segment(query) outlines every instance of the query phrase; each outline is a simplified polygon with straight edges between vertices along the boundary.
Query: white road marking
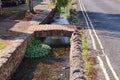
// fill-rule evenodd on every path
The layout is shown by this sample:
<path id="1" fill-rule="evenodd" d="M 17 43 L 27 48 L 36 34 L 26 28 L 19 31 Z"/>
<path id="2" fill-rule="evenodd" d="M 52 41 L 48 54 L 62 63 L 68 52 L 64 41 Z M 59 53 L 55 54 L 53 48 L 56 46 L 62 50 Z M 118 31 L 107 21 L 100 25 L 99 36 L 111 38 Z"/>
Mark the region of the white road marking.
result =
<path id="1" fill-rule="evenodd" d="M 89 32 L 92 40 L 93 46 L 94 49 L 96 50 L 96 44 L 95 44 L 95 41 L 92 34 L 92 31 L 90 30 L 90 26 L 92 27 L 92 29 L 103 53 L 105 56 L 106 61 L 115 79 L 115 80 L 119 80 L 119 77 L 117 75 L 110 62 L 110 60 L 107 55 L 105 53 L 103 49 L 104 49 L 102 43 L 99 38 L 94 28 L 92 22 L 89 17 L 87 13 L 82 0 L 79 0 L 80 7 L 84 16 L 86 22 L 87 23 L 87 26 L 89 30 Z M 110 78 L 109 78 L 108 74 L 105 68 L 102 59 L 98 56 L 97 57 L 101 65 L 101 67 L 102 67 L 106 80 L 110 80 Z M 88 21 L 90 22 L 90 26 L 89 25 Z M 85 11 L 83 12 L 83 11 Z M 88 21 L 87 20 L 88 19 Z M 84 9 L 84 10 L 83 9 Z"/>
<path id="2" fill-rule="evenodd" d="M 80 7 L 84 16 L 88 29 L 91 37 L 94 50 L 98 49 L 96 47 L 95 41 L 93 37 L 92 32 L 91 30 L 88 22 L 85 14 L 83 11 L 84 11 L 82 7 L 82 2 L 79 0 Z M 98 55 L 97 57 L 100 63 L 100 65 L 102 69 L 105 76 L 106 80 L 110 80 L 110 79 L 104 65 L 102 60 Z"/>

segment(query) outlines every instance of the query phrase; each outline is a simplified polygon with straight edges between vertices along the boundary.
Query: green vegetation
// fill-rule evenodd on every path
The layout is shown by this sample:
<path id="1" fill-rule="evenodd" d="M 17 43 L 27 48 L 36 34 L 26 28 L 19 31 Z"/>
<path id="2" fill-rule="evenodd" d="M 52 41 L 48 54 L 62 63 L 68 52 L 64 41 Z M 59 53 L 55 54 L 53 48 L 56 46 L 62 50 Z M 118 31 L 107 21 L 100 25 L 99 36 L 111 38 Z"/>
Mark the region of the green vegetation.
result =
<path id="1" fill-rule="evenodd" d="M 0 49 L 2 49 L 6 47 L 7 45 L 7 43 L 0 43 Z"/>
<path id="2" fill-rule="evenodd" d="M 84 34 L 82 34 L 82 49 L 84 50 L 88 50 L 89 48 L 89 47 L 86 40 L 86 35 Z"/>
<path id="3" fill-rule="evenodd" d="M 70 0 L 51 0 L 51 2 L 57 9 L 57 10 L 61 11 L 64 7 L 65 10 L 65 8 L 68 4 Z"/>
<path id="4" fill-rule="evenodd" d="M 73 5 L 77 4 L 77 0 L 51 0 L 51 2 L 56 9 L 59 14 L 64 13 L 68 16 L 70 16 L 70 11 L 71 9 L 75 9 L 77 7 L 73 6 Z"/>
<path id="5" fill-rule="evenodd" d="M 68 11 L 67 7 L 68 7 L 71 1 L 72 0 L 51 0 L 51 2 L 55 7 L 59 13 L 67 13 Z"/>
<path id="6" fill-rule="evenodd" d="M 86 40 L 86 35 L 84 34 L 82 34 L 82 52 L 83 50 L 82 55 L 85 62 L 85 66 L 84 64 L 85 68 L 84 66 L 85 70 L 85 73 L 87 77 L 86 76 L 86 80 L 91 80 L 91 74 L 92 76 L 91 72 L 95 72 L 94 71 L 93 65 L 94 65 L 92 61 L 90 61 L 90 58 L 88 54 L 88 49 L 89 47 Z M 93 80 L 93 79 L 92 78 L 92 80 Z"/>
<path id="7" fill-rule="evenodd" d="M 48 45 L 43 43 L 38 39 L 34 39 L 36 38 L 32 39 L 30 42 L 29 40 L 26 51 L 25 57 L 35 58 L 40 57 L 40 58 L 45 57 L 50 53 L 51 49 L 52 48 Z"/>

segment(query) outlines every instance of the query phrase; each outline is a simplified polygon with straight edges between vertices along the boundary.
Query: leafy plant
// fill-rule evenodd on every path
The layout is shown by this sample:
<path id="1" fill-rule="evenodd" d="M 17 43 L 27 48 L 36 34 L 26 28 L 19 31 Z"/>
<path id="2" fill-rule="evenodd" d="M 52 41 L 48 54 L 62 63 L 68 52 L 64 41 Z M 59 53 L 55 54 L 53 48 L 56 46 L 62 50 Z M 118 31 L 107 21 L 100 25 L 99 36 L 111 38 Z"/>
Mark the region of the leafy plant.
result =
<path id="1" fill-rule="evenodd" d="M 48 45 L 43 43 L 38 39 L 33 39 L 30 41 L 29 42 L 27 46 L 25 57 L 35 58 L 40 57 L 40 58 L 45 57 L 48 55 L 51 50 L 51 47 Z"/>

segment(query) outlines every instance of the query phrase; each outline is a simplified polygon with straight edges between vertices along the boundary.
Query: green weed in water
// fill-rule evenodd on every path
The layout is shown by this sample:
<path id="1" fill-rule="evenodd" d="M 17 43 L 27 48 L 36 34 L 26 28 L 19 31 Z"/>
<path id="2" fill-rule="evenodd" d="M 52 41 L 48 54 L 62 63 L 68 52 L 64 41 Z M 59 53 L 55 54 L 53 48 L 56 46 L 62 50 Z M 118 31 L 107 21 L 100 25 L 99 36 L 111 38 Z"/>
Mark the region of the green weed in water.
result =
<path id="1" fill-rule="evenodd" d="M 40 58 L 45 57 L 50 53 L 51 49 L 52 48 L 48 45 L 41 42 L 41 40 L 37 39 L 31 39 L 33 40 L 29 41 L 27 47 L 25 57 L 35 58 L 40 57 Z"/>

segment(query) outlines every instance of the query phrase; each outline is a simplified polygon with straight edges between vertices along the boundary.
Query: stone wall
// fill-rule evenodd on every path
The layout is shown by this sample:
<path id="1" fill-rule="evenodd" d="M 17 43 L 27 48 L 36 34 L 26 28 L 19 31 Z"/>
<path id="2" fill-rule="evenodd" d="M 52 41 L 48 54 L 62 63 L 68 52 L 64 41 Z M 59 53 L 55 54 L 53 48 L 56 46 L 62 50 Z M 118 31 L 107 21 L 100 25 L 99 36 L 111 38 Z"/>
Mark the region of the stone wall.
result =
<path id="1" fill-rule="evenodd" d="M 51 22 L 52 18 L 53 17 L 55 13 L 55 9 L 52 9 L 50 13 L 48 15 L 40 24 L 47 24 Z"/>
<path id="2" fill-rule="evenodd" d="M 8 80 L 10 78 L 11 74 L 13 74 L 14 73 L 21 62 L 25 54 L 27 42 L 32 39 L 33 34 L 23 34 L 21 35 L 15 39 L 12 43 L 3 50 L 1 54 L 5 54 L 2 56 L 1 55 L 0 61 L 1 59 L 0 63 L 1 61 L 0 66 L 0 80 Z"/>
<path id="3" fill-rule="evenodd" d="M 81 38 L 81 34 L 77 29 L 72 35 L 71 40 L 70 55 L 70 80 L 85 80 L 84 69 L 84 62 L 82 56 L 82 45 Z"/>

